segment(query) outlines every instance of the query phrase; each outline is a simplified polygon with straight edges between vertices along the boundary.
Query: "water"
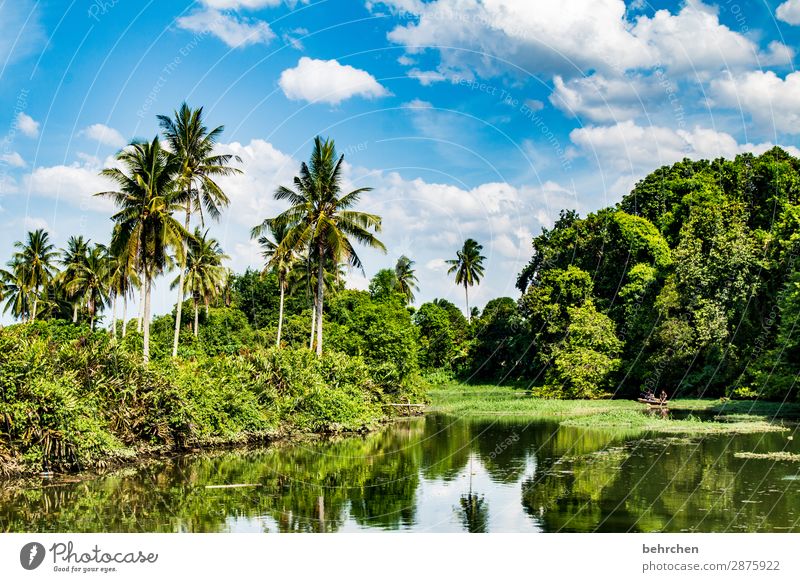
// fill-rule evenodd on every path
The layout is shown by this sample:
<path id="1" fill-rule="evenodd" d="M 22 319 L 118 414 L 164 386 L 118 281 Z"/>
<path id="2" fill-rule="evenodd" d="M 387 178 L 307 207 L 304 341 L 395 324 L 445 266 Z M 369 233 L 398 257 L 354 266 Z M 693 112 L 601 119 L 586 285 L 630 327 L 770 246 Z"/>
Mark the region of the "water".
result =
<path id="1" fill-rule="evenodd" d="M 0 531 L 119 532 L 320 532 L 381 531 L 482 532 L 693 531 L 800 531 L 800 463 L 735 458 L 734 452 L 800 451 L 800 432 L 683 438 L 559 427 L 556 423 L 502 420 L 467 420 L 438 416 L 404 420 L 368 436 L 274 446 L 259 450 L 221 452 L 176 458 L 98 478 L 69 483 L 43 482 L 41 487 L 24 489 L 5 487 L 0 491 Z"/>

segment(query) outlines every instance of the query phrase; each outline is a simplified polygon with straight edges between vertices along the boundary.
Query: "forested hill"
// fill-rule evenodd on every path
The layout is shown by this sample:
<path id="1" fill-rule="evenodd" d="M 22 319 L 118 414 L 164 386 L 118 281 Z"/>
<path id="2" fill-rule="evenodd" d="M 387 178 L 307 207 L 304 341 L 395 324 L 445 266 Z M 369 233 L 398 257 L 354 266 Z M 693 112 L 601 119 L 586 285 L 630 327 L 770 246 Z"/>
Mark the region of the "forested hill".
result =
<path id="1" fill-rule="evenodd" d="M 778 399 L 797 397 L 796 377 L 800 368 L 800 332 L 796 328 L 800 303 L 800 160 L 775 147 L 759 156 L 744 153 L 732 160 L 685 161 L 661 168 L 646 177 L 617 205 L 580 218 L 574 211 L 563 211 L 555 226 L 533 239 L 533 259 L 519 276 L 518 332 L 504 344 L 484 373 L 522 377 L 535 381 L 543 391 L 562 396 L 595 396 L 604 391 L 630 395 L 644 388 L 675 394 L 757 396 Z"/>

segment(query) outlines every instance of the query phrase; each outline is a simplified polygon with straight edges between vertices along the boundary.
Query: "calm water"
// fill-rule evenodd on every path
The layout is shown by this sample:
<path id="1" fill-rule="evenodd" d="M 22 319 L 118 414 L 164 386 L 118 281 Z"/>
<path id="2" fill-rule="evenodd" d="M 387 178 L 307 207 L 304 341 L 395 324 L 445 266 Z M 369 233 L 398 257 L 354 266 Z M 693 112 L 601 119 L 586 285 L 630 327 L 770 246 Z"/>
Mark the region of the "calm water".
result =
<path id="1" fill-rule="evenodd" d="M 0 531 L 220 532 L 419 531 L 453 532 L 664 531 L 800 531 L 800 463 L 738 459 L 734 452 L 800 451 L 800 431 L 767 434 L 684 439 L 560 427 L 550 422 L 469 421 L 440 416 L 427 416 L 398 423 L 368 436 L 181 458 L 78 483 L 44 483 L 41 488 L 22 490 L 0 489 Z"/>

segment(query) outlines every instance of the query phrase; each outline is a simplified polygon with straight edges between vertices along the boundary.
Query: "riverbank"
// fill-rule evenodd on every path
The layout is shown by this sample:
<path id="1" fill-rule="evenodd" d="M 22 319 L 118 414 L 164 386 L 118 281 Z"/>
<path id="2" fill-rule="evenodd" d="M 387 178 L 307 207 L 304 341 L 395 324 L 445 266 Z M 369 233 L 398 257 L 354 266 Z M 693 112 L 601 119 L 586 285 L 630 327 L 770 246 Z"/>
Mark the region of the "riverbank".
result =
<path id="1" fill-rule="evenodd" d="M 534 398 L 524 389 L 510 386 L 450 384 L 433 388 L 428 392 L 432 402 L 428 411 L 464 417 L 487 417 L 510 416 L 517 418 L 554 419 L 566 426 L 603 429 L 638 430 L 644 432 L 689 434 L 740 434 L 785 431 L 788 424 L 796 423 L 800 418 L 800 404 L 754 401 L 734 401 L 722 399 L 681 399 L 670 401 L 668 415 L 662 417 L 659 410 L 648 410 L 646 406 L 632 400 L 554 400 Z"/>

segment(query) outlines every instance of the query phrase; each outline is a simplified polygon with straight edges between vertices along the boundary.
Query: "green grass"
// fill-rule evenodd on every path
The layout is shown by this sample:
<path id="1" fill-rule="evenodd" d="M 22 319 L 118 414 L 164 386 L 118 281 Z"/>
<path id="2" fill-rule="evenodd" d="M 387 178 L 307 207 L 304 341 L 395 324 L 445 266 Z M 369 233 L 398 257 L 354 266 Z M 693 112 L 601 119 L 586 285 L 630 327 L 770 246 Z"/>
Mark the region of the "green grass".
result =
<path id="1" fill-rule="evenodd" d="M 670 411 L 691 412 L 686 418 L 676 419 L 647 414 L 645 406 L 632 400 L 556 400 L 533 398 L 527 390 L 508 386 L 451 384 L 432 389 L 429 393 L 432 402 L 429 412 L 471 417 L 490 416 L 523 417 L 533 419 L 552 419 L 566 426 L 602 429 L 681 434 L 697 434 L 752 433 L 787 430 L 777 419 L 792 419 L 800 416 L 800 405 L 762 402 L 697 399 L 676 400 L 670 403 Z M 692 416 L 692 412 L 710 417 L 705 419 Z"/>

